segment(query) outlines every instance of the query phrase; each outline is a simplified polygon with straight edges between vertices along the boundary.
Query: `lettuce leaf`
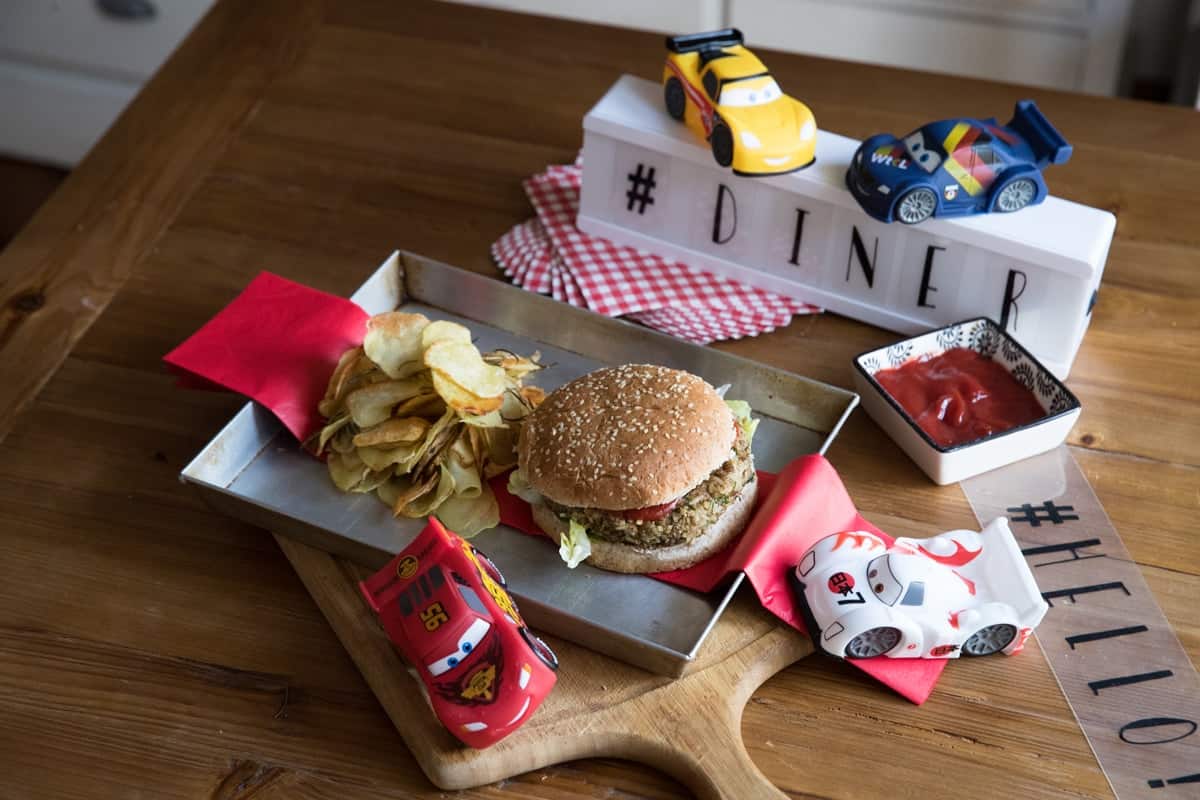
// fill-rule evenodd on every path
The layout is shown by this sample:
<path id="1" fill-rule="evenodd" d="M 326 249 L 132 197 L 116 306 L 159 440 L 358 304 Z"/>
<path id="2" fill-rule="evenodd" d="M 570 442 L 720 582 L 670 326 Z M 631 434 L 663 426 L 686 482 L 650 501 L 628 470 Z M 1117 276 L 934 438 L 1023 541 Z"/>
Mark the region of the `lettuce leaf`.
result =
<path id="1" fill-rule="evenodd" d="M 542 502 L 542 495 L 532 488 L 519 468 L 513 470 L 509 475 L 507 486 L 509 492 L 514 495 L 531 504 Z"/>
<path id="2" fill-rule="evenodd" d="M 559 552 L 560 556 L 569 568 L 573 569 L 591 555 L 590 541 L 585 527 L 572 519 L 570 522 L 568 531 L 560 537 L 560 547 Z"/>
<path id="3" fill-rule="evenodd" d="M 727 400 L 725 401 L 748 440 L 752 442 L 754 434 L 758 426 L 760 420 L 751 417 L 751 407 L 747 402 L 739 400 Z"/>

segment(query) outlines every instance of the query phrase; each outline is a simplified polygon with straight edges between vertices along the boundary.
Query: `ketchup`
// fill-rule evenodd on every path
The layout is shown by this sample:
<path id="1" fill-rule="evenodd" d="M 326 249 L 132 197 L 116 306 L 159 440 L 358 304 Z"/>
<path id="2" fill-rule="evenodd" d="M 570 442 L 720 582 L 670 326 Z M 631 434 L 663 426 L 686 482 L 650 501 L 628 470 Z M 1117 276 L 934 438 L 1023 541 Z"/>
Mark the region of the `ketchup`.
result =
<path id="1" fill-rule="evenodd" d="M 970 349 L 958 347 L 932 358 L 913 359 L 898 367 L 877 372 L 874 378 L 938 445 L 947 447 L 965 443 L 1042 418 L 1046 414 L 1033 393 L 1022 385 L 1001 365 Z"/>
<path id="2" fill-rule="evenodd" d="M 656 521 L 661 519 L 668 515 L 678 503 L 680 499 L 676 499 L 663 504 L 636 509 L 626 510 L 620 513 L 625 519 L 647 521 Z"/>

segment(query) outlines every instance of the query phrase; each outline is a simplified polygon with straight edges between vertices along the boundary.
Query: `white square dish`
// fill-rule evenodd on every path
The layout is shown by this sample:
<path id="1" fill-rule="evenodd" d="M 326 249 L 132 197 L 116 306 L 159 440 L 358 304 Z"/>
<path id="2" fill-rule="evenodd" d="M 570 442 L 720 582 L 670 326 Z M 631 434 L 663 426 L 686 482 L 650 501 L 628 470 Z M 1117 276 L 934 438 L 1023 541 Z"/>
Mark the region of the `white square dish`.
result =
<path id="1" fill-rule="evenodd" d="M 854 360 L 856 387 L 866 411 L 933 481 L 941 485 L 949 484 L 1052 449 L 1064 441 L 1081 412 L 1081 405 L 1075 395 L 1024 347 L 988 318 L 981 317 L 956 323 L 858 355 Z M 875 379 L 875 374 L 917 358 L 933 357 L 955 347 L 966 347 L 1001 365 L 1020 383 L 1033 392 L 1046 415 L 1036 420 L 965 443 L 949 446 L 938 445 Z"/>

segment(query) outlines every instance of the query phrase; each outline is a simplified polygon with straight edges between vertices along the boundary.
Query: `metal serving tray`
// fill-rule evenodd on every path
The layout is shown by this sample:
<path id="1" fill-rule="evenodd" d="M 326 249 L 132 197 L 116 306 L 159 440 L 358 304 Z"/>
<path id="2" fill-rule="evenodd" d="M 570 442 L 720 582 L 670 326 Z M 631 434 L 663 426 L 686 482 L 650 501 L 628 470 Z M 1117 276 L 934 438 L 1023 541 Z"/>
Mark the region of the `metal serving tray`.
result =
<path id="1" fill-rule="evenodd" d="M 762 420 L 754 441 L 755 465 L 774 472 L 799 455 L 824 452 L 858 401 L 857 394 L 715 350 L 688 344 L 642 327 L 577 309 L 497 281 L 407 253 L 394 253 L 351 298 L 371 314 L 399 308 L 469 325 L 482 351 L 503 347 L 525 355 L 540 350 L 545 368 L 533 380 L 548 391 L 602 365 L 637 362 L 657 363 L 691 371 L 715 385 L 730 384 L 729 397 L 747 400 Z M 569 571 L 548 541 L 504 526 L 482 533 L 476 541 L 505 573 L 525 615 L 534 627 L 660 674 L 681 676 L 744 577 L 739 574 L 728 585 L 705 595 L 642 576 L 613 574 L 584 565 Z M 212 508 L 376 569 L 408 544 L 423 527 L 422 520 L 393 519 L 389 509 L 373 495 L 346 495 L 335 489 L 323 465 L 306 453 L 264 408 L 249 402 L 181 473 L 181 479 L 196 486 Z"/>

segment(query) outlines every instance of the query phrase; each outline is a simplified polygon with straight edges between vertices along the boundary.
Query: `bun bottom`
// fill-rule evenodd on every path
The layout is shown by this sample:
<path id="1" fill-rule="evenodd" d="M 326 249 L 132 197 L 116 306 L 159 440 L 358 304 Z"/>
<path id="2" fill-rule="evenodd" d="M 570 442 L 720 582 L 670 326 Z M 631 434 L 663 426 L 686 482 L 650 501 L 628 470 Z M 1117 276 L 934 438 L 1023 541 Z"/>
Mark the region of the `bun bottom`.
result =
<path id="1" fill-rule="evenodd" d="M 592 552 L 586 563 L 605 570 L 623 573 L 648 573 L 672 571 L 692 566 L 724 549 L 745 527 L 753 513 L 758 487 L 757 478 L 753 478 L 741 491 L 722 515 L 702 534 L 689 542 L 663 547 L 642 547 L 590 537 Z M 568 528 L 568 523 L 562 520 L 542 503 L 532 505 L 532 515 L 536 524 L 557 543 Z"/>

